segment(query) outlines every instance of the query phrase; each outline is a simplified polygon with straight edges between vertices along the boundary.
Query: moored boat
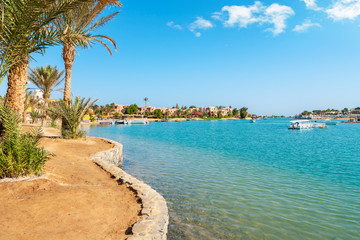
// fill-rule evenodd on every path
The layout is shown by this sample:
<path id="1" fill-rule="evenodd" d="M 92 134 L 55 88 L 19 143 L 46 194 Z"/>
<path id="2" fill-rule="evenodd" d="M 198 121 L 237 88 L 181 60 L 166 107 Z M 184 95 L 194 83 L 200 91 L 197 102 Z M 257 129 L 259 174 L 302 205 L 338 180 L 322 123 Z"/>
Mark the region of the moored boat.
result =
<path id="1" fill-rule="evenodd" d="M 147 118 L 141 118 L 143 119 L 139 119 L 127 120 L 127 123 L 124 124 L 141 124 L 145 125 L 150 123 L 149 122 Z"/>

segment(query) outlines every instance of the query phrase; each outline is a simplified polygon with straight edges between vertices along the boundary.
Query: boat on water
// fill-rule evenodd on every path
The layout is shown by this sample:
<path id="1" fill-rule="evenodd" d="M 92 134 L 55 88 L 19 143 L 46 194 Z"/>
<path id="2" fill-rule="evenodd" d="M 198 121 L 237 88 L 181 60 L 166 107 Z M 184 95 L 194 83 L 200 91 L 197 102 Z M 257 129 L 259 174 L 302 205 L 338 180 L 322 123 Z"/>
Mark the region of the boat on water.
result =
<path id="1" fill-rule="evenodd" d="M 289 125 L 288 129 L 300 130 L 301 129 L 308 129 L 312 128 L 312 123 L 308 120 L 293 120 L 295 121 L 290 121 L 291 124 Z"/>
<path id="2" fill-rule="evenodd" d="M 150 123 L 149 122 L 147 118 L 142 118 L 140 119 L 126 120 L 126 123 L 124 124 L 132 124 L 130 125 L 137 124 L 141 124 L 145 125 Z"/>
<path id="3" fill-rule="evenodd" d="M 293 120 L 295 121 L 290 121 L 291 123 L 288 128 L 289 129 L 297 130 L 306 129 L 317 128 L 322 129 L 326 129 L 328 128 L 325 123 L 319 122 L 312 122 L 309 120 Z"/>
<path id="4" fill-rule="evenodd" d="M 250 123 L 256 123 L 256 119 L 252 119 L 251 118 Z"/>
<path id="5" fill-rule="evenodd" d="M 122 124 L 126 124 L 125 121 L 127 120 L 116 120 L 115 123 L 115 125 Z"/>

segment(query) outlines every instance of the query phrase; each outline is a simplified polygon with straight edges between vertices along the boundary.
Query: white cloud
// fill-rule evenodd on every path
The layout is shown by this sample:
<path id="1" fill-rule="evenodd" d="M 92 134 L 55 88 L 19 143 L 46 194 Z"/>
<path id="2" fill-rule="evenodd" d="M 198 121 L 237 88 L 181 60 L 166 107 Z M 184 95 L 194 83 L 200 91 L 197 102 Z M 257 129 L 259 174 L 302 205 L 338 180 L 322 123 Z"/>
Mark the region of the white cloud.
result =
<path id="1" fill-rule="evenodd" d="M 310 20 L 309 19 L 305 20 L 301 25 L 296 25 L 293 30 L 293 31 L 298 32 L 306 32 L 309 28 L 314 27 L 320 27 L 322 26 L 318 23 L 314 23 Z"/>
<path id="2" fill-rule="evenodd" d="M 258 17 L 253 14 L 258 13 L 263 9 L 262 3 L 258 1 L 257 0 L 254 4 L 248 7 L 244 6 L 239 6 L 235 5 L 231 6 L 225 6 L 222 8 L 222 12 L 228 12 L 229 17 L 228 20 L 223 23 L 227 26 L 233 27 L 234 25 L 238 25 L 238 27 L 242 28 L 246 28 L 249 24 L 254 23 L 259 21 Z"/>
<path id="3" fill-rule="evenodd" d="M 200 37 L 201 35 L 201 33 L 197 30 L 205 30 L 213 28 L 213 24 L 208 20 L 205 20 L 205 19 L 201 17 L 197 17 L 197 20 L 190 24 L 189 26 L 189 30 L 194 33 L 196 37 Z"/>
<path id="4" fill-rule="evenodd" d="M 184 28 L 180 25 L 176 24 L 172 21 L 171 21 L 166 24 L 167 26 L 175 29 L 181 30 Z"/>
<path id="5" fill-rule="evenodd" d="M 257 1 L 254 4 L 247 7 L 245 6 L 239 6 L 235 5 L 231 6 L 225 6 L 221 9 L 223 14 L 227 13 L 229 17 L 221 22 L 227 27 L 232 27 L 237 26 L 240 28 L 245 28 L 249 25 L 255 23 L 263 24 L 265 23 L 272 24 L 275 26 L 266 30 L 268 31 L 272 31 L 275 36 L 283 32 L 286 27 L 286 20 L 290 17 L 295 14 L 295 13 L 291 7 L 275 3 L 269 6 L 270 7 L 265 7 L 261 2 Z M 217 14 L 212 16 L 219 19 L 220 19 Z"/>
<path id="6" fill-rule="evenodd" d="M 265 10 L 265 22 L 268 22 L 274 24 L 274 28 L 268 29 L 268 30 L 272 31 L 274 35 L 277 35 L 283 32 L 286 27 L 286 20 L 291 16 L 295 14 L 291 7 L 286 6 L 277 4 L 278 3 L 275 3 L 271 5 Z"/>
<path id="7" fill-rule="evenodd" d="M 322 9 L 318 7 L 316 1 L 318 0 L 300 0 L 304 2 L 307 8 L 313 10 L 317 11 L 322 10 Z"/>
<path id="8" fill-rule="evenodd" d="M 330 18 L 334 19 L 336 21 L 345 19 L 349 19 L 353 20 L 360 15 L 360 0 L 338 0 L 328 9 L 326 11 Z"/>

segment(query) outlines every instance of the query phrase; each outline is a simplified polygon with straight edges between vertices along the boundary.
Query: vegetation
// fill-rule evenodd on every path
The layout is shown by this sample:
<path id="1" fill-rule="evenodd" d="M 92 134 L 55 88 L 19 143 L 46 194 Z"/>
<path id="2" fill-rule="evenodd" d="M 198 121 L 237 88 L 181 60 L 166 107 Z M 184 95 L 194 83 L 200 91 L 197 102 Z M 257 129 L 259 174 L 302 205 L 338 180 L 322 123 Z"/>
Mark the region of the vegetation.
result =
<path id="1" fill-rule="evenodd" d="M 160 109 L 156 109 L 154 112 L 154 115 L 158 118 L 162 118 L 163 116 L 163 114 L 161 110 Z"/>
<path id="2" fill-rule="evenodd" d="M 146 97 L 144 98 L 145 106 L 146 108 L 147 104 L 147 103 L 149 99 Z"/>
<path id="3" fill-rule="evenodd" d="M 62 137 L 66 139 L 73 139 L 83 137 L 84 132 L 79 130 L 80 124 L 84 116 L 97 99 L 92 102 L 90 98 L 86 100 L 84 98 L 76 97 L 75 100 L 70 99 L 69 105 L 63 100 L 60 101 L 48 110 L 60 116 L 63 120 Z"/>
<path id="4" fill-rule="evenodd" d="M 64 71 L 60 71 L 55 67 L 53 67 L 49 65 L 48 65 L 44 67 L 41 66 L 33 69 L 30 69 L 31 72 L 29 76 L 29 81 L 35 85 L 38 89 L 40 89 L 43 94 L 44 106 L 45 111 L 43 111 L 43 118 L 46 118 L 46 110 L 48 107 L 48 103 L 50 98 L 53 91 L 59 91 L 62 89 L 53 89 L 58 86 L 59 86 L 59 84 L 63 82 L 64 79 L 62 77 Z"/>
<path id="5" fill-rule="evenodd" d="M 138 106 L 135 104 L 131 104 L 130 106 L 125 109 L 124 113 L 127 114 L 136 114 L 138 111 Z"/>
<path id="6" fill-rule="evenodd" d="M 247 112 L 248 108 L 244 107 L 243 106 L 240 110 L 240 117 L 243 119 L 247 117 L 248 113 Z"/>
<path id="7" fill-rule="evenodd" d="M 29 59 L 33 53 L 44 53 L 46 47 L 57 44 L 58 35 L 55 30 L 48 25 L 57 18 L 60 14 L 75 8 L 86 0 L 3 0 L 1 6 L 2 14 L 0 28 L 1 35 L 0 42 L 0 54 L 1 58 L 0 65 L 0 84 L 7 74 L 8 80 L 8 85 L 6 97 L 6 104 L 12 107 L 13 111 L 22 114 L 24 109 L 28 65 Z"/>
<path id="8" fill-rule="evenodd" d="M 0 128 L 1 132 L 0 147 L 0 178 L 9 177 L 16 177 L 31 174 L 40 174 L 45 163 L 49 159 L 51 154 L 43 148 L 38 146 L 41 133 L 39 128 L 31 133 L 26 133 L 22 134 L 20 125 L 21 121 L 20 115 L 12 111 L 11 107 L 7 106 L 0 106 Z"/>
<path id="9" fill-rule="evenodd" d="M 239 115 L 239 110 L 236 108 L 234 108 L 232 112 L 233 116 L 235 117 Z"/>
<path id="10" fill-rule="evenodd" d="M 30 112 L 30 116 L 33 124 L 36 123 L 38 118 L 40 118 L 40 113 L 36 110 L 34 110 Z"/>
<path id="11" fill-rule="evenodd" d="M 115 119 L 120 119 L 121 115 L 119 112 L 115 112 L 113 115 Z"/>
<path id="12" fill-rule="evenodd" d="M 69 104 L 71 93 L 71 83 L 73 63 L 75 59 L 76 47 L 81 47 L 85 49 L 91 47 L 96 42 L 102 44 L 108 51 L 112 55 L 110 48 L 102 41 L 100 40 L 101 38 L 109 40 L 114 46 L 117 51 L 116 42 L 110 37 L 103 35 L 96 35 L 92 34 L 93 31 L 102 26 L 115 17 L 119 12 L 113 13 L 104 17 L 99 17 L 109 4 L 121 6 L 121 4 L 116 0 L 105 0 L 101 1 L 93 0 L 88 0 L 75 9 L 62 13 L 59 18 L 57 18 L 53 21 L 54 27 L 59 37 L 58 39 L 63 46 L 62 56 L 65 64 L 65 78 L 64 101 Z"/>

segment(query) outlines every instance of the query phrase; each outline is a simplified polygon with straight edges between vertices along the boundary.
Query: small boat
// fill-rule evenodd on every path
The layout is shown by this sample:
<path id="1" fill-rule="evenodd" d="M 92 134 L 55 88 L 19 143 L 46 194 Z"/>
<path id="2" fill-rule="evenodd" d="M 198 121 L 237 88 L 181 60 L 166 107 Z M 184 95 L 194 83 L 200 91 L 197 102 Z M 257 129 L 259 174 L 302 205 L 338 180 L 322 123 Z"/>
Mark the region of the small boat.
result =
<path id="1" fill-rule="evenodd" d="M 256 123 L 256 119 L 252 119 L 251 118 L 250 123 Z"/>
<path id="2" fill-rule="evenodd" d="M 309 129 L 313 127 L 313 123 L 312 123 L 308 120 L 293 120 L 295 121 L 290 121 L 291 123 L 288 128 L 288 129 L 297 130 L 305 129 Z"/>
<path id="3" fill-rule="evenodd" d="M 141 124 L 145 125 L 150 123 L 149 122 L 147 118 L 141 118 L 143 119 L 139 119 L 127 120 L 127 123 L 124 124 L 132 124 L 130 125 L 135 124 Z"/>
<path id="4" fill-rule="evenodd" d="M 115 123 L 115 125 L 124 124 L 125 124 L 125 120 L 116 120 Z"/>

